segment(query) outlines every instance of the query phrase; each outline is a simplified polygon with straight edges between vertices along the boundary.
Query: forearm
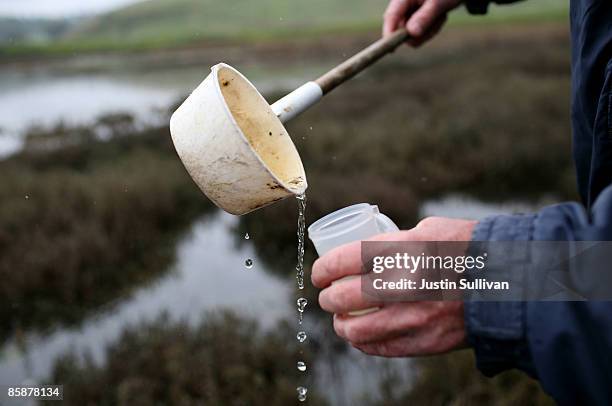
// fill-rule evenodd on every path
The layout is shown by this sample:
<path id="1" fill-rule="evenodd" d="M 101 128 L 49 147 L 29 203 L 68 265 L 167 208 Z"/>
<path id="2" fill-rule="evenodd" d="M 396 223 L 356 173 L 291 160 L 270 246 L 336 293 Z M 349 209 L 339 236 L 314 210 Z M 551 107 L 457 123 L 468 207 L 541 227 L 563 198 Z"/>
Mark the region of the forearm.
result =
<path id="1" fill-rule="evenodd" d="M 474 347 L 479 367 L 485 374 L 493 375 L 506 369 L 519 368 L 535 376 L 544 377 L 542 384 L 560 403 L 581 400 L 599 401 L 610 398 L 610 369 L 612 365 L 612 357 L 601 357 L 596 354 L 612 354 L 612 303 L 592 302 L 467 302 L 465 306 L 465 318 L 469 341 Z M 599 196 L 589 216 L 583 207 L 576 203 L 566 203 L 548 207 L 535 214 L 493 217 L 480 222 L 473 233 L 473 240 L 486 241 L 612 241 L 612 185 Z M 570 272 L 587 271 L 583 264 Z"/>

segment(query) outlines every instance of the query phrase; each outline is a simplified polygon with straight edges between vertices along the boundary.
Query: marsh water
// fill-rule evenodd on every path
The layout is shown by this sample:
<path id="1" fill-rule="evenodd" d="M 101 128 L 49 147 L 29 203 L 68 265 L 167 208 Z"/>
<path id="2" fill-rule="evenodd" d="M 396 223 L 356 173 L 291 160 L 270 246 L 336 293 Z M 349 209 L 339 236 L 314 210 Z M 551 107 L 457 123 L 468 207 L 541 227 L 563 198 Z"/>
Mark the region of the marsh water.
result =
<path id="1" fill-rule="evenodd" d="M 175 246 L 176 260 L 163 275 L 88 316 L 79 325 L 38 332 L 22 332 L 9 338 L 0 348 L 0 385 L 40 381 L 49 375 L 56 358 L 68 351 L 89 352 L 98 363 L 104 362 L 106 346 L 118 338 L 125 326 L 145 320 L 153 320 L 165 312 L 169 317 L 196 323 L 204 311 L 219 309 L 232 309 L 256 320 L 265 328 L 271 328 L 281 319 L 294 319 L 296 315 L 295 279 L 277 274 L 259 257 L 253 241 L 264 236 L 253 234 L 247 240 L 237 229 L 239 219 L 218 210 L 196 220 Z M 143 75 L 117 72 L 90 74 L 60 74 L 43 71 L 27 75 L 14 72 L 0 72 L 0 154 L 6 155 L 19 149 L 24 131 L 31 125 L 49 125 L 59 122 L 86 124 L 102 114 L 116 112 L 129 112 L 142 122 L 153 123 L 160 118 L 159 110 L 166 108 L 199 83 L 207 73 L 206 69 L 190 68 L 179 70 L 160 70 Z M 301 323 L 299 330 L 321 343 L 313 365 L 297 364 L 298 371 L 318 371 L 309 380 L 308 389 L 315 389 L 336 405 L 352 404 L 357 397 L 366 393 L 375 398 L 380 390 L 379 381 L 392 373 L 401 374 L 406 381 L 410 379 L 409 360 L 367 357 L 351 347 L 339 352 L 330 344 L 333 332 L 319 314 L 303 313 L 297 303 Z M 420 216 L 441 215 L 455 217 L 481 218 L 491 214 L 533 210 L 535 205 L 521 202 L 487 204 L 468 196 L 452 195 L 439 199 L 422 202 Z M 290 73 L 278 80 L 286 89 L 310 77 L 310 72 Z M 252 78 L 259 89 L 271 88 L 272 78 L 255 74 Z M 245 259 L 251 259 L 249 269 L 245 269 Z M 298 397 L 307 393 L 298 389 Z"/>
<path id="2" fill-rule="evenodd" d="M 75 125 L 89 124 L 102 115 L 116 113 L 127 113 L 133 116 L 138 122 L 149 125 L 160 124 L 160 119 L 167 119 L 161 112 L 177 102 L 197 86 L 209 72 L 208 67 L 189 67 L 157 69 L 145 72 L 135 72 L 131 70 L 104 70 L 91 73 L 78 71 L 71 73 L 66 73 L 48 69 L 0 69 L 0 157 L 8 155 L 20 149 L 25 131 L 33 126 L 50 126 L 62 122 L 68 125 Z M 294 68 L 281 72 L 268 73 L 255 69 L 248 69 L 249 78 L 261 92 L 265 92 L 280 88 L 289 89 L 297 86 L 309 78 L 313 69 Z"/>

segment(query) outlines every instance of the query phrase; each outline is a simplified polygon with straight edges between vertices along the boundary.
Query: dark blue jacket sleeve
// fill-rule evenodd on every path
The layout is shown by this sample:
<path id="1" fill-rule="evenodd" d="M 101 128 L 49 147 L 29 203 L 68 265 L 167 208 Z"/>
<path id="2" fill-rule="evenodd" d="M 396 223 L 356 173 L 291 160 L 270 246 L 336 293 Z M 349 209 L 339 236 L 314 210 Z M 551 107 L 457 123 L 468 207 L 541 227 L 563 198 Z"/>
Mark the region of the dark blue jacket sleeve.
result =
<path id="1" fill-rule="evenodd" d="M 474 348 L 478 366 L 485 375 L 493 375 L 506 369 L 519 368 L 539 379 L 544 389 L 560 404 L 612 404 L 612 302 L 465 302 L 465 317 L 469 340 Z M 491 217 L 480 222 L 474 231 L 473 241 L 527 241 L 531 240 L 548 241 L 612 241 L 612 184 L 602 192 L 588 214 L 582 205 L 575 203 L 565 203 L 547 207 L 534 214 Z"/>
<path id="2" fill-rule="evenodd" d="M 465 5 L 467 9 L 470 14 L 486 14 L 488 7 L 489 3 L 501 4 L 505 4 L 514 3 L 523 0 L 466 0 Z"/>

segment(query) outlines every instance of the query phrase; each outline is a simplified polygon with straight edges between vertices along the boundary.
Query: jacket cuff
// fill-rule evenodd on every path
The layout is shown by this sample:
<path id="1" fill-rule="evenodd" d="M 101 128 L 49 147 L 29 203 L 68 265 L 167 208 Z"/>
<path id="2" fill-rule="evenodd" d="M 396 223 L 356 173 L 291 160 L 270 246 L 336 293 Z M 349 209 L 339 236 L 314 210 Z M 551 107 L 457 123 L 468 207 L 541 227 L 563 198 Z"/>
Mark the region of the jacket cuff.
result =
<path id="1" fill-rule="evenodd" d="M 526 311 L 524 302 L 465 302 L 464 312 L 468 341 L 474 350 L 477 368 L 486 376 L 492 376 L 509 369 L 518 368 L 535 377 L 535 373 L 525 332 L 525 325 Z"/>
<path id="2" fill-rule="evenodd" d="M 489 0 L 465 0 L 465 6 L 468 12 L 473 15 L 482 15 L 486 14 L 488 10 Z"/>
<path id="3" fill-rule="evenodd" d="M 467 10 L 470 14 L 477 15 L 482 15 L 487 13 L 488 9 L 488 5 L 492 2 L 498 4 L 505 4 L 517 2 L 522 0 L 465 0 L 465 5 Z"/>
<path id="4" fill-rule="evenodd" d="M 464 315 L 468 341 L 474 349 L 475 353 L 477 366 L 484 375 L 491 376 L 511 368 L 518 368 L 534 375 L 526 334 L 526 311 L 524 302 L 506 301 L 502 302 L 480 301 L 475 297 L 465 302 Z M 477 224 L 472 236 L 472 241 L 527 241 L 532 239 L 533 227 L 536 215 L 507 215 L 487 218 Z M 525 253 L 516 252 L 520 257 Z M 513 258 L 509 258 L 510 264 Z"/>

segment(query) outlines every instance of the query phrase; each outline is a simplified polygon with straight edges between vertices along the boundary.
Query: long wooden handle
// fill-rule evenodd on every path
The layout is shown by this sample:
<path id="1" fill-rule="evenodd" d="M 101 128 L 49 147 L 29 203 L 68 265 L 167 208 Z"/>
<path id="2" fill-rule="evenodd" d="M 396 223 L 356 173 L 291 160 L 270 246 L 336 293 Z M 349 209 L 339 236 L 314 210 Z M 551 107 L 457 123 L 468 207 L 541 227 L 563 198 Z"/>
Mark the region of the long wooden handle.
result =
<path id="1" fill-rule="evenodd" d="M 323 94 L 326 94 L 342 83 L 348 80 L 387 54 L 393 51 L 401 44 L 407 40 L 409 35 L 406 30 L 403 28 L 398 30 L 388 37 L 380 39 L 323 75 L 315 81 L 322 90 Z"/>

